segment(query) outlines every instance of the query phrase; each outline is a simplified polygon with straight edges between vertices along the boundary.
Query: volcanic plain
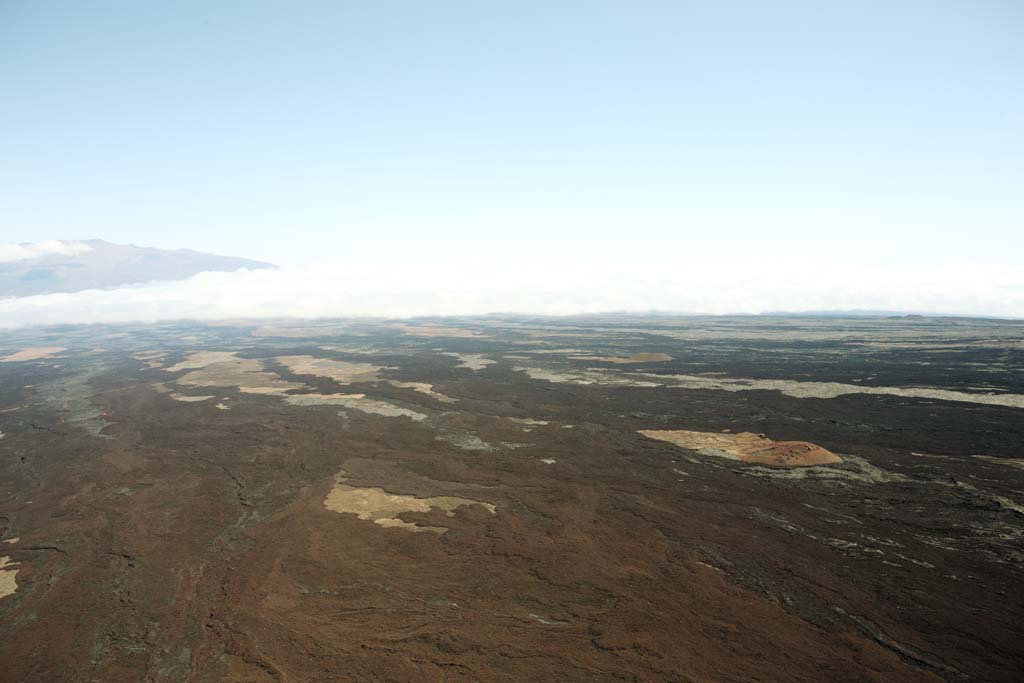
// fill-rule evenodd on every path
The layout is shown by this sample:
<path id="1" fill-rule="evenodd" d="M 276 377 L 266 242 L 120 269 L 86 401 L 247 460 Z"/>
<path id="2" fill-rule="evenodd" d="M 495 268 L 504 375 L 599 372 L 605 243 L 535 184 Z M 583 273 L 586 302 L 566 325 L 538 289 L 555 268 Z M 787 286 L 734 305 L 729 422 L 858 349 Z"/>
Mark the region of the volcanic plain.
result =
<path id="1" fill-rule="evenodd" d="M 956 318 L 895 317 L 691 317 L 618 316 L 562 318 L 492 317 L 407 320 L 313 320 L 31 328 L 0 333 L 0 683 L 66 682 L 623 681 L 710 683 L 758 681 L 1021 681 L 1024 663 L 1024 322 Z"/>

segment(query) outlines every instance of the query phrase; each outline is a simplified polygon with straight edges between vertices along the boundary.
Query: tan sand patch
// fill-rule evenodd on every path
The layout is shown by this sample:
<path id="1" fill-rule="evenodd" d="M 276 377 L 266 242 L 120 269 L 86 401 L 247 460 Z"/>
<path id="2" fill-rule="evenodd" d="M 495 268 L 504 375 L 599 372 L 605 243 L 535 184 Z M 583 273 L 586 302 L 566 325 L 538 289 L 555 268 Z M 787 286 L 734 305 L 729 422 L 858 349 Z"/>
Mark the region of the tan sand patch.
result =
<path id="1" fill-rule="evenodd" d="M 47 358 L 66 350 L 64 347 L 30 347 L 6 356 L 0 357 L 0 362 L 21 362 L 38 359 Z"/>
<path id="2" fill-rule="evenodd" d="M 399 528 L 415 532 L 429 532 L 442 534 L 448 531 L 446 527 L 424 526 L 398 519 L 399 515 L 408 512 L 428 512 L 432 509 L 440 509 L 446 511 L 449 516 L 454 516 L 454 510 L 465 505 L 481 505 L 494 515 L 497 508 L 492 504 L 469 499 L 447 496 L 420 498 L 414 496 L 389 493 L 382 488 L 372 487 L 366 488 L 347 485 L 346 471 L 341 471 L 336 478 L 336 483 L 325 499 L 324 507 L 335 512 L 356 514 L 360 520 L 371 521 L 380 526 Z"/>
<path id="3" fill-rule="evenodd" d="M 379 371 L 386 369 L 394 369 L 365 363 L 334 360 L 303 355 L 301 356 L 286 356 L 276 357 L 275 360 L 285 366 L 295 374 L 328 377 L 340 383 L 345 384 L 360 382 L 375 382 L 380 380 Z"/>
<path id="4" fill-rule="evenodd" d="M 4 556 L 0 558 L 0 598 L 16 593 L 17 588 L 16 576 L 19 569 L 8 568 L 17 563 L 11 563 L 9 556 Z"/>
<path id="5" fill-rule="evenodd" d="M 17 543 L 20 539 L 19 537 L 14 537 L 7 539 L 3 540 L 4 543 L 11 544 Z"/>
<path id="6" fill-rule="evenodd" d="M 189 369 L 204 368 L 217 363 L 232 362 L 238 360 L 236 352 L 198 351 L 189 354 L 186 359 L 172 366 L 166 368 L 166 372 L 176 372 L 182 370 Z"/>
<path id="7" fill-rule="evenodd" d="M 650 438 L 668 442 L 686 449 L 695 450 L 703 455 L 728 458 L 747 462 L 779 467 L 810 466 L 842 462 L 840 457 L 817 445 L 801 441 L 774 441 L 762 435 L 746 432 L 736 434 L 679 430 L 642 430 L 638 433 Z"/>
<path id="8" fill-rule="evenodd" d="M 573 359 L 580 360 L 590 360 L 606 362 L 618 364 L 625 364 L 655 362 L 664 362 L 673 360 L 673 357 L 665 353 L 647 352 L 642 352 L 629 357 L 612 357 L 590 356 L 572 356 Z"/>
<path id="9" fill-rule="evenodd" d="M 275 374 L 265 370 L 263 362 L 257 359 L 239 359 L 234 352 L 212 352 L 202 351 L 190 355 L 188 359 L 165 370 L 169 372 L 191 368 L 198 368 L 174 381 L 181 385 L 203 387 L 236 387 L 243 393 L 270 395 L 283 395 L 289 390 L 305 388 L 303 384 L 284 380 Z"/>
<path id="10" fill-rule="evenodd" d="M 367 363 L 342 361 L 320 358 L 308 356 L 282 356 L 275 359 L 287 367 L 295 374 L 327 377 L 343 384 L 350 384 L 360 382 L 383 382 L 399 388 L 409 389 L 446 403 L 453 403 L 457 400 L 434 391 L 432 384 L 421 382 L 409 382 L 382 379 L 379 374 L 382 370 L 393 370 L 393 367 L 379 366 Z"/>

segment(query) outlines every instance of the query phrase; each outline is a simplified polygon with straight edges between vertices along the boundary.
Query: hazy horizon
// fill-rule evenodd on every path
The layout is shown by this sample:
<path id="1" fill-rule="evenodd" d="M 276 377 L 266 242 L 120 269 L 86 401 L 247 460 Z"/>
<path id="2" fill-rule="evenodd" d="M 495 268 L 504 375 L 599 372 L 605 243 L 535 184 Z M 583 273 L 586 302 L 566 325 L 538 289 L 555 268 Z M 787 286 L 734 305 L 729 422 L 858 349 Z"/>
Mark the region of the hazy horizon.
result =
<path id="1" fill-rule="evenodd" d="M 293 307 L 320 315 L 492 312 L 489 307 L 540 313 L 646 310 L 741 312 L 862 309 L 1024 317 L 1024 89 L 1024 44 L 1019 39 L 1024 7 L 1012 2 L 914 2 L 849 5 L 730 3 L 517 3 L 513 6 L 309 3 L 286 7 L 274 3 L 8 4 L 0 9 L 0 78 L 8 104 L 0 113 L 6 135 L 0 145 L 0 261 L 20 244 L 95 239 L 167 249 L 188 249 L 276 263 L 278 273 L 222 275 L 55 299 L 0 302 L 2 320 L 161 319 L 184 311 L 272 314 Z"/>

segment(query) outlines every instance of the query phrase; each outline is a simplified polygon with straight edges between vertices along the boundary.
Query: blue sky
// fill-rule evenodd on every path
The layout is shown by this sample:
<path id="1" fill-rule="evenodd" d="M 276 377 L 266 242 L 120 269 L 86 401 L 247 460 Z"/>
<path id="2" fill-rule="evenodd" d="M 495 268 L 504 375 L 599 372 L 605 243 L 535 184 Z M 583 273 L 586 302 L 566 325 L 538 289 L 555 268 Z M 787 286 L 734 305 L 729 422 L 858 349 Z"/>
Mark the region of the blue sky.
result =
<path id="1" fill-rule="evenodd" d="M 386 266 L 420 259 L 440 263 L 532 258 L 671 267 L 674 259 L 782 258 L 920 267 L 964 262 L 1024 267 L 1024 4 L 1011 0 L 867 2 L 437 2 L 26 2 L 0 1 L 0 241 L 97 238 L 162 247 L 187 247 L 293 264 L 340 255 Z"/>

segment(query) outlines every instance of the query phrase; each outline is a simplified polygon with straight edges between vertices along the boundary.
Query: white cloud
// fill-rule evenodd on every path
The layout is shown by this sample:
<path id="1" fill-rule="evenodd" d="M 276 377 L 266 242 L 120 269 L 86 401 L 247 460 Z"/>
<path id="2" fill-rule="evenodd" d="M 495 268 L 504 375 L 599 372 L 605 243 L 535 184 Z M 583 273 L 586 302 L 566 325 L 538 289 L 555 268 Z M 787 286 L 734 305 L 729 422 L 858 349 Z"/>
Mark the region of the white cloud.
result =
<path id="1" fill-rule="evenodd" d="M 705 262 L 691 261 L 645 271 L 539 262 L 498 268 L 486 263 L 449 263 L 432 266 L 380 266 L 357 262 L 338 262 L 273 270 L 202 273 L 182 281 L 153 283 L 110 290 L 100 290 L 0 299 L 0 327 L 70 323 L 149 321 L 187 318 L 209 320 L 229 318 L 460 315 L 506 312 L 562 314 L 657 310 L 671 312 L 711 314 L 860 309 L 1024 317 L 1024 270 L 974 266 L 921 270 L 826 266 L 773 262 Z"/>
<path id="2" fill-rule="evenodd" d="M 0 263 L 28 260 L 50 255 L 62 255 L 69 256 L 92 251 L 92 247 L 82 242 L 55 240 L 50 240 L 36 243 L 0 243 Z"/>

